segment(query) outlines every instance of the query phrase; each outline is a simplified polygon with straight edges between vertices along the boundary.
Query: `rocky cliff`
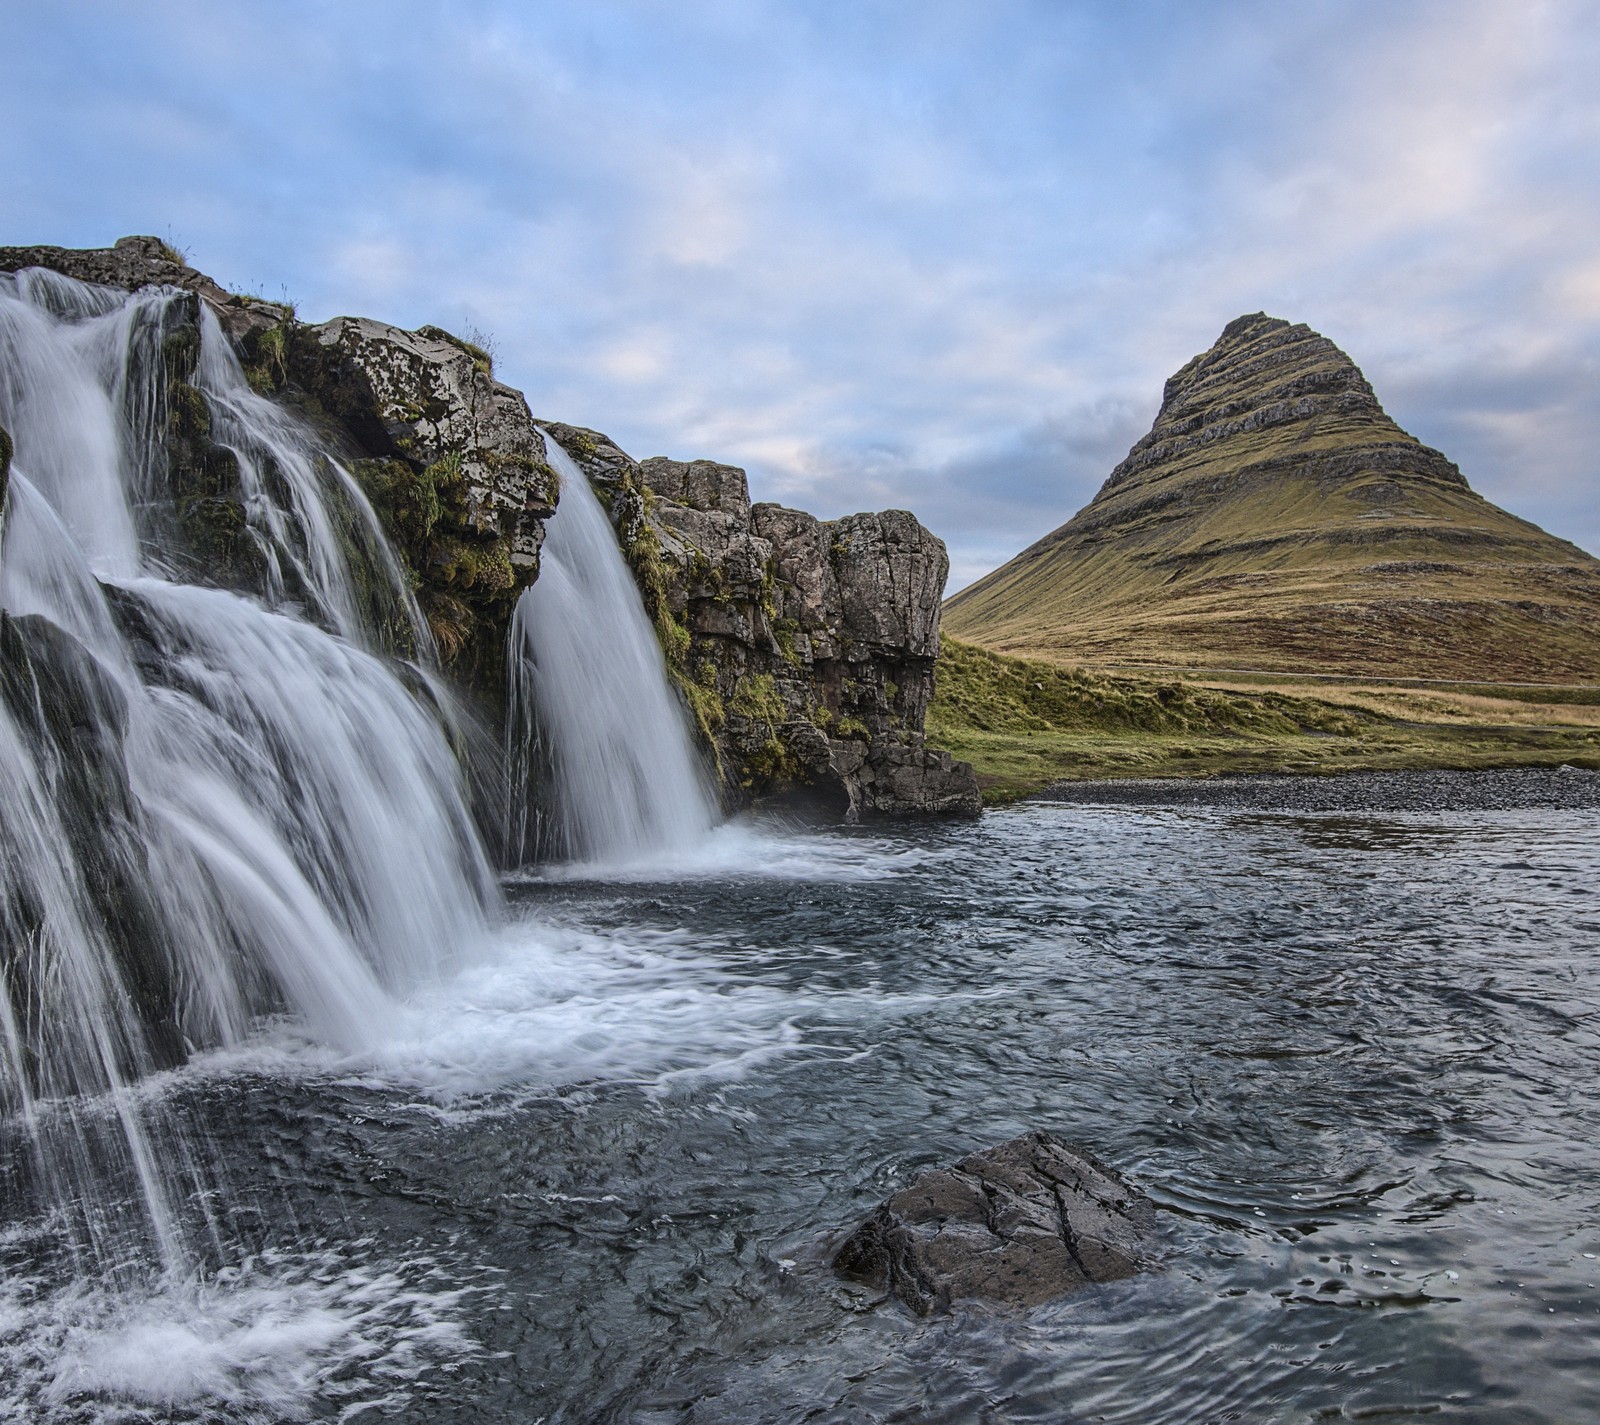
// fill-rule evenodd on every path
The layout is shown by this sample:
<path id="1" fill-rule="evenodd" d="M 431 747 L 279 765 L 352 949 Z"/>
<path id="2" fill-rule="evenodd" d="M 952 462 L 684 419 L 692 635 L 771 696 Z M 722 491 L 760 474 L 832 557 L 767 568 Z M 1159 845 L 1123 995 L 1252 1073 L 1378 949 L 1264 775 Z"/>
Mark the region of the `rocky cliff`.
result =
<path id="1" fill-rule="evenodd" d="M 925 745 L 921 729 L 931 694 L 946 560 L 943 545 L 907 513 L 859 515 L 830 523 L 772 505 L 751 505 L 743 472 L 708 462 L 632 461 L 601 435 L 551 426 L 607 500 L 679 685 L 718 767 L 730 806 L 764 798 L 800 800 L 845 817 L 978 810 L 971 770 Z M 196 384 L 203 312 L 209 311 L 228 335 L 254 391 L 297 408 L 340 455 L 395 545 L 445 671 L 465 690 L 483 721 L 498 726 L 505 704 L 507 630 L 516 599 L 537 578 L 541 540 L 559 493 L 542 434 L 521 393 L 495 380 L 487 353 L 435 327 L 409 331 L 359 317 L 304 324 L 289 306 L 227 292 L 160 241 L 143 236 L 99 250 L 0 248 L 0 272 L 36 266 L 123 290 L 165 285 L 195 294 L 165 335 L 165 439 L 170 487 L 196 579 L 238 588 L 263 588 L 270 572 L 257 563 L 237 452 L 221 439 Z M 410 655 L 408 622 L 374 599 L 367 613 L 401 655 Z M 343 533 L 358 571 L 371 561 L 354 514 Z"/>
<path id="2" fill-rule="evenodd" d="M 706 460 L 632 459 L 598 431 L 543 422 L 605 499 L 677 682 L 713 755 L 730 805 L 758 801 L 805 805 L 845 819 L 925 813 L 976 814 L 980 804 L 971 768 L 926 745 L 923 730 L 939 649 L 940 599 L 949 564 L 943 544 L 906 511 L 859 514 L 828 522 L 775 504 L 751 502 L 744 470 Z"/>
<path id="3" fill-rule="evenodd" d="M 1452 461 L 1413 438 L 1386 415 L 1362 372 L 1334 343 L 1303 326 L 1255 313 L 1230 322 L 1212 348 L 1188 362 L 1167 382 L 1155 424 L 1111 474 L 1093 501 L 1067 523 L 949 602 L 945 625 L 952 634 L 995 650 L 1087 664 L 1140 664 L 1559 682 L 1600 677 L 1600 561 L 1491 504 L 1471 490 Z"/>

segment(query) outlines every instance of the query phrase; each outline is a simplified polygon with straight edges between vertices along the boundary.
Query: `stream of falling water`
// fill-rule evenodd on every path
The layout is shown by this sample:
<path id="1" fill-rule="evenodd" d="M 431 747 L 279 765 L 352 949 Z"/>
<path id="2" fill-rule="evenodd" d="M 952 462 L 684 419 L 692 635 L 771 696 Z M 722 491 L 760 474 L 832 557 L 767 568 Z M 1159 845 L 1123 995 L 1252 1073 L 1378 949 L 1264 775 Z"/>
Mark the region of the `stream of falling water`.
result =
<path id="1" fill-rule="evenodd" d="M 516 817 L 523 860 L 540 856 L 615 867 L 656 859 L 702 845 L 718 818 L 708 777 L 693 746 L 686 714 L 668 680 L 666 664 L 606 512 L 580 469 L 552 437 L 545 435 L 548 456 L 561 481 L 560 507 L 547 525 L 539 580 L 519 599 L 512 630 L 514 657 L 509 735 L 512 747 L 543 750 L 542 764 L 519 778 L 527 805 Z M 548 783 L 537 787 L 539 770 L 548 770 Z"/>
<path id="2" fill-rule="evenodd" d="M 164 454 L 173 391 L 168 356 L 195 318 L 192 297 L 163 289 L 124 295 L 34 269 L 0 279 L 0 420 L 16 445 L 0 560 L 6 695 L 0 702 L 0 945 L 0 1101 L 4 1199 L 44 1215 L 48 1247 L 84 1289 L 118 1289 L 128 1301 L 161 1292 L 219 1299 L 228 1274 L 243 1270 L 222 1218 L 238 1205 L 141 1082 L 188 1049 L 240 1044 L 264 1015 L 287 1013 L 321 1043 L 354 1054 L 388 1038 L 404 995 L 481 956 L 500 902 L 436 707 L 414 696 L 368 630 L 409 624 L 409 646 L 429 646 L 393 556 L 353 479 L 296 420 L 252 391 L 213 315 L 201 306 L 195 381 L 214 441 L 235 463 L 245 519 L 240 538 L 259 577 L 250 594 L 200 585 Z"/>

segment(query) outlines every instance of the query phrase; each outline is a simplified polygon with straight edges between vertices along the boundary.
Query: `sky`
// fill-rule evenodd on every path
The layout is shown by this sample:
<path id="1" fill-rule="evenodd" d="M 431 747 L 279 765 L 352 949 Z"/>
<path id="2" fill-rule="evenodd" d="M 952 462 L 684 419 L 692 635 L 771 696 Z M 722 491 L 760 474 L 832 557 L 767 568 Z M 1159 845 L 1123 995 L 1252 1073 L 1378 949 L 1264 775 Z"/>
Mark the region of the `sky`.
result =
<path id="1" fill-rule="evenodd" d="M 7 66 L 0 97 L 0 243 L 103 246 L 130 232 L 162 235 L 226 287 L 293 302 L 305 321 L 347 314 L 451 328 L 492 348 L 499 378 L 525 391 L 536 416 L 601 429 L 634 456 L 710 457 L 747 467 L 753 495 L 834 517 L 860 509 L 910 508 L 950 546 L 952 593 L 1071 516 L 1154 419 L 1163 381 L 1237 315 L 1258 310 L 1312 325 L 1356 359 L 1399 424 L 1449 455 L 1486 497 L 1600 553 L 1600 5 L 1581 0 L 780 0 L 2 0 Z"/>

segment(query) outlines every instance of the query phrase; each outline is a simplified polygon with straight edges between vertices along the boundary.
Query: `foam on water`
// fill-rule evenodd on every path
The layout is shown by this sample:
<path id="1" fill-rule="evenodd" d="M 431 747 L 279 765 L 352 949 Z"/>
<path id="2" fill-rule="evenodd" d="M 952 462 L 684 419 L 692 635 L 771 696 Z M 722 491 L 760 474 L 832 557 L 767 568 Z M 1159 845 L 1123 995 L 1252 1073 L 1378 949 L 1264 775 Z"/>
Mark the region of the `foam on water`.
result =
<path id="1" fill-rule="evenodd" d="M 867 835 L 842 836 L 834 832 L 810 831 L 778 821 L 747 817 L 726 822 L 687 842 L 620 857 L 554 864 L 522 870 L 513 880 L 645 883 L 685 880 L 784 880 L 841 883 L 878 881 L 894 877 L 928 861 L 936 853 Z"/>
<path id="2" fill-rule="evenodd" d="M 593 1083 L 631 1084 L 656 1093 L 688 1079 L 736 1077 L 777 1056 L 814 1054 L 796 1020 L 830 1010 L 828 994 L 799 992 L 728 967 L 705 942 L 686 933 L 632 927 L 606 935 L 574 925 L 530 919 L 507 926 L 492 957 L 419 990 L 397 1009 L 385 1041 L 350 1055 L 306 1036 L 296 1023 L 281 1021 L 249 1043 L 200 1057 L 182 1074 L 260 1073 L 276 1077 L 319 1076 L 380 1090 L 400 1089 L 435 1104 L 460 1104 L 505 1090 L 538 1093 Z"/>
<path id="3" fill-rule="evenodd" d="M 319 1407 L 339 1406 L 342 1418 L 404 1402 L 423 1373 L 479 1354 L 461 1319 L 487 1288 L 444 1284 L 442 1272 L 424 1259 L 358 1260 L 371 1244 L 353 1243 L 333 1252 L 267 1253 L 210 1278 L 163 1278 L 137 1293 L 114 1293 L 81 1281 L 56 1289 L 18 1274 L 0 1278 L 0 1422 L 50 1420 L 95 1425 L 146 1418 L 142 1407 L 157 1407 L 195 1420 L 272 1421 L 303 1418 Z"/>

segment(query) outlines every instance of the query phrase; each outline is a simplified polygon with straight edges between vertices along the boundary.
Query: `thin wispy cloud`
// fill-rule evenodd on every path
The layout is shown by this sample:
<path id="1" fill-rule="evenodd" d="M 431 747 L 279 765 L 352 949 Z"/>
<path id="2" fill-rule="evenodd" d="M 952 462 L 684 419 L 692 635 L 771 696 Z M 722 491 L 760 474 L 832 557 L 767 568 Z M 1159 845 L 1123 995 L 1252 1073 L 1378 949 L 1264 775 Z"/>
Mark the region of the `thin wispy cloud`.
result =
<path id="1" fill-rule="evenodd" d="M 1600 172 L 1600 16 L 1588 4 L 1445 0 L 1008 3 L 493 3 L 84 3 L 9 11 L 10 82 L 0 97 L 8 240 L 101 245 L 130 230 L 170 235 L 224 283 L 294 300 L 311 320 L 353 310 L 408 325 L 433 322 L 492 334 L 502 377 L 524 388 L 538 413 L 605 429 L 635 454 L 710 455 L 748 465 L 754 493 L 832 514 L 886 504 L 913 509 L 951 544 L 956 587 L 1070 516 L 1153 417 L 1163 379 L 1241 312 L 1261 309 L 1314 325 L 1351 351 L 1400 423 L 1447 451 L 1486 496 L 1599 550 Z"/>

